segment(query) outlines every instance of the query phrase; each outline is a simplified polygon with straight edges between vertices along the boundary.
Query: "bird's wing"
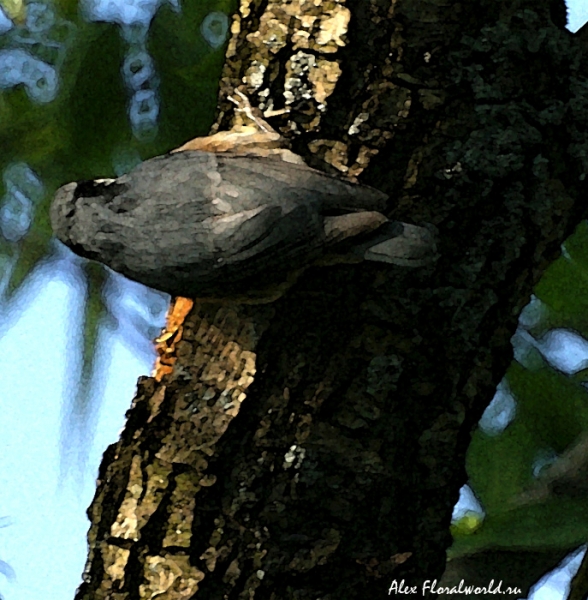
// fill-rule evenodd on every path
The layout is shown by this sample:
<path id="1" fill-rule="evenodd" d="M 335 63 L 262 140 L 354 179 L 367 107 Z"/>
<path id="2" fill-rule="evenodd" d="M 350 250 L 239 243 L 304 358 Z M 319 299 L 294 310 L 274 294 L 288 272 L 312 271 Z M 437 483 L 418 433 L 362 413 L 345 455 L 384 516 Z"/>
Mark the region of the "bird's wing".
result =
<path id="1" fill-rule="evenodd" d="M 385 211 L 388 197 L 385 193 L 368 186 L 353 183 L 311 168 L 303 164 L 295 164 L 283 161 L 275 157 L 242 156 L 225 153 L 215 156 L 225 178 L 235 184 L 241 181 L 247 182 L 247 186 L 257 191 L 262 196 L 316 205 L 321 214 L 328 214 L 334 211 L 341 212 L 370 211 Z"/>

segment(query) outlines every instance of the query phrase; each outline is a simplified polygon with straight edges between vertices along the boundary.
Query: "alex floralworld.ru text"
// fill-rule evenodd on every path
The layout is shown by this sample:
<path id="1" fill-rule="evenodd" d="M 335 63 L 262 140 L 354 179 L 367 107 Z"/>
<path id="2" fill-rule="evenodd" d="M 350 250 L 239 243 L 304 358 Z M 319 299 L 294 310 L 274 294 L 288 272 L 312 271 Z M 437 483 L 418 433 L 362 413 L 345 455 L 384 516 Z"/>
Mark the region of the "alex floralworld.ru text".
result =
<path id="1" fill-rule="evenodd" d="M 437 580 L 426 580 L 423 584 L 420 592 L 424 597 L 426 593 L 438 594 L 466 594 L 479 595 L 486 594 L 509 595 L 521 595 L 522 589 L 508 587 L 502 588 L 502 580 L 496 584 L 492 578 L 487 586 L 480 586 L 466 585 L 462 579 L 458 586 L 448 587 L 437 587 Z M 400 594 L 411 595 L 419 593 L 418 586 L 410 586 L 405 584 L 405 580 L 398 581 L 394 579 L 389 589 L 389 595 L 396 594 Z"/>

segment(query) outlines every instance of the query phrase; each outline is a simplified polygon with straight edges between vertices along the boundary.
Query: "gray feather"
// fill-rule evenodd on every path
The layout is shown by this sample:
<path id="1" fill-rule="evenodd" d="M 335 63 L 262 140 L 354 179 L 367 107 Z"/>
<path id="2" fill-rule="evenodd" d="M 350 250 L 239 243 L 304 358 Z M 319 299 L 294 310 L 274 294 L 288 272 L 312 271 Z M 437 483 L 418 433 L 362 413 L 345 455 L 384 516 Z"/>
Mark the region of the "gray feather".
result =
<path id="1" fill-rule="evenodd" d="M 132 279 L 168 293 L 192 297 L 221 296 L 242 293 L 283 280 L 288 273 L 311 263 L 344 238 L 371 232 L 387 220 L 381 213 L 385 208 L 387 196 L 378 190 L 344 181 L 302 165 L 288 163 L 272 158 L 188 151 L 158 157 L 145 161 L 129 173 L 114 180 L 101 180 L 67 184 L 58 190 L 51 207 L 51 223 L 56 236 L 81 256 L 99 261 Z M 357 217 L 335 220 L 346 213 L 356 213 Z"/>

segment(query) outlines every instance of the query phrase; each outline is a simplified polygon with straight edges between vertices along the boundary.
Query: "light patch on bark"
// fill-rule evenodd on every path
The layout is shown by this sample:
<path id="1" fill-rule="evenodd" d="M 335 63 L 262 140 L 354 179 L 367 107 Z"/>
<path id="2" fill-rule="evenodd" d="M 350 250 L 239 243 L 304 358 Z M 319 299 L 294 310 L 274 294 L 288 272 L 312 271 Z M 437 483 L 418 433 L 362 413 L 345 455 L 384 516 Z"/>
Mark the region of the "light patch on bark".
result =
<path id="1" fill-rule="evenodd" d="M 165 490 L 168 486 L 171 469 L 170 465 L 158 460 L 146 466 L 145 471 L 141 470 L 141 456 L 135 455 L 132 461 L 130 474 L 125 496 L 116 519 L 111 528 L 111 536 L 137 541 L 140 537 L 140 531 L 159 506 Z"/>
<path id="2" fill-rule="evenodd" d="M 182 600 L 188 598 L 197 591 L 199 582 L 204 578 L 204 573 L 190 564 L 190 558 L 185 555 L 168 555 L 162 556 L 147 557 L 145 564 L 144 577 L 147 583 L 139 586 L 140 599 L 150 599 L 156 597 L 167 600 Z"/>
<path id="3" fill-rule="evenodd" d="M 101 551 L 104 568 L 105 573 L 114 581 L 119 581 L 121 585 L 124 583 L 125 568 L 130 554 L 129 550 L 112 544 L 104 543 L 101 546 Z"/>

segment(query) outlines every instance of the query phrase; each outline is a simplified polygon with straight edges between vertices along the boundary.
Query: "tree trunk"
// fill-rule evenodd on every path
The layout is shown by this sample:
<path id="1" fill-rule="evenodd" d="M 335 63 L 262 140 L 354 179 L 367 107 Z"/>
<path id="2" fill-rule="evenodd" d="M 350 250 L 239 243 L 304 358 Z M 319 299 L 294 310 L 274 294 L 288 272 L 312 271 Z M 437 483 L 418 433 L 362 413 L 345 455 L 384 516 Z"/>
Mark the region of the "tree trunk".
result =
<path id="1" fill-rule="evenodd" d="M 560 253 L 560 245 L 585 215 L 587 156 L 588 89 L 579 39 L 565 30 L 564 0 L 483 0 L 467 3 L 420 0 L 324 2 L 242 1 L 234 20 L 220 92 L 218 127 L 228 128 L 231 106 L 226 97 L 239 85 L 255 107 L 291 110 L 269 121 L 313 167 L 353 176 L 390 194 L 389 217 L 416 224 L 429 223 L 439 229 L 438 263 L 418 270 L 370 264 L 311 267 L 281 299 L 260 306 L 176 299 L 158 346 L 160 360 L 154 377 L 141 379 L 121 440 L 106 451 L 90 515 L 89 558 L 77 599 L 177 598 L 358 599 L 385 597 L 393 581 L 415 586 L 443 575 L 452 509 L 466 480 L 464 458 L 470 435 L 512 358 L 510 343 L 520 312 L 542 272 Z"/>

